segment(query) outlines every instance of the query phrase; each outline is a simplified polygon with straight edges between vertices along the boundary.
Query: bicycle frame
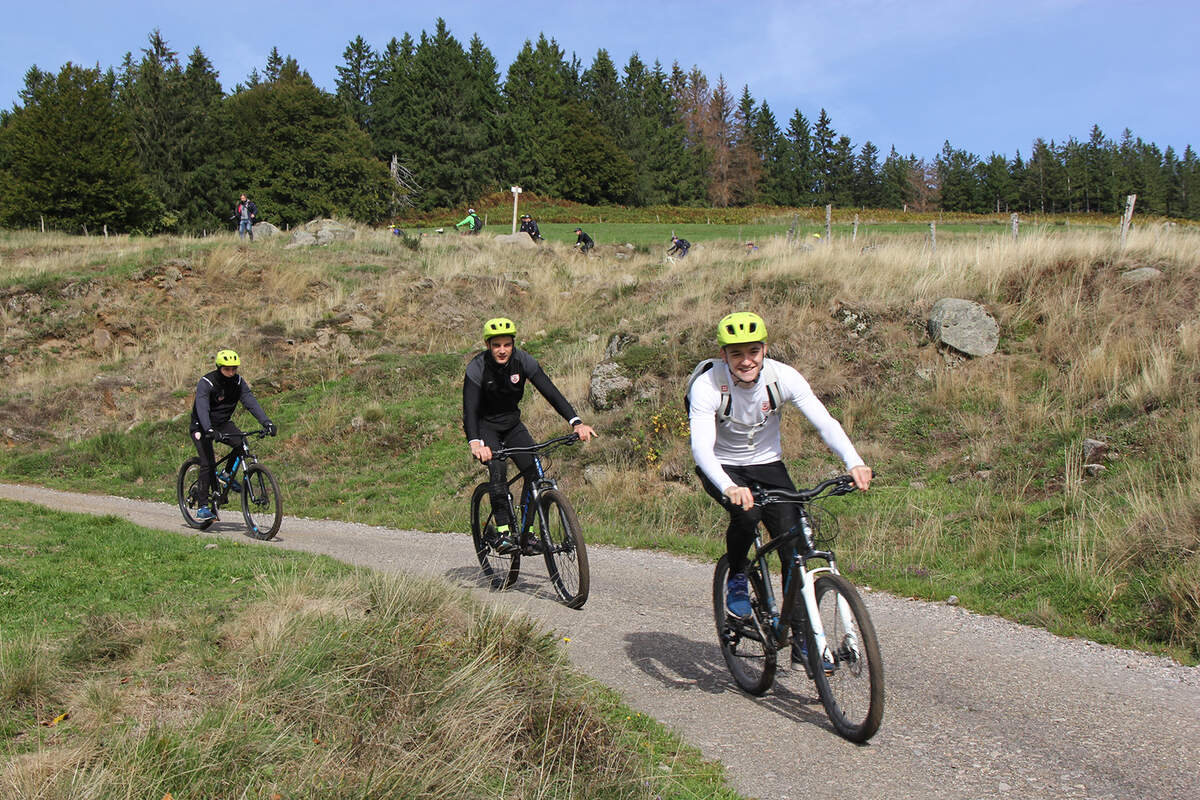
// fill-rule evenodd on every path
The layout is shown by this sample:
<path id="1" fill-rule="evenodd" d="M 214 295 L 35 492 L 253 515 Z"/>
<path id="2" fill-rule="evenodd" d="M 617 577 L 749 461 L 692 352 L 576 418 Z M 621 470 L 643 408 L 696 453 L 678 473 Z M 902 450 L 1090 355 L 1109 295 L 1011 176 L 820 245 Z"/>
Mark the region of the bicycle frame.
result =
<path id="1" fill-rule="evenodd" d="M 573 433 L 530 447 L 504 448 L 493 452 L 493 458 L 505 460 L 517 454 L 526 453 L 533 453 L 533 464 L 536 476 L 533 480 L 527 481 L 523 489 L 520 504 L 521 531 L 532 531 L 535 519 L 541 522 L 540 530 L 548 529 L 548 521 L 545 517 L 540 501 L 543 492 L 557 488 L 557 482 L 546 475 L 539 452 L 558 445 L 574 443 L 579 438 L 577 434 Z M 510 512 L 514 511 L 512 503 L 513 498 L 511 488 L 514 483 L 523 477 L 523 472 L 519 471 L 507 481 Z M 544 546 L 553 547 L 553 543 L 543 542 Z M 511 513 L 512 518 L 516 519 L 516 513 Z"/>
<path id="2" fill-rule="evenodd" d="M 817 651 L 824 659 L 830 652 L 818 608 L 815 590 L 816 579 L 822 573 L 839 574 L 833 550 L 815 550 L 812 522 L 808 509 L 809 500 L 791 500 L 768 495 L 764 497 L 756 497 L 756 503 L 790 502 L 799 506 L 799 522 L 786 534 L 776 538 L 764 546 L 760 535 L 755 538 L 755 556 L 763 582 L 764 594 L 767 600 L 771 632 L 778 646 L 786 645 L 791 627 L 789 622 L 797 605 L 798 595 L 815 641 Z M 778 608 L 770 580 L 768 557 L 771 553 L 799 544 L 791 563 L 784 566 L 784 599 L 782 608 Z M 853 615 L 846 601 L 839 594 L 837 606 L 839 620 L 847 634 L 847 645 L 858 657 L 859 637 L 853 621 Z M 824 561 L 825 565 L 811 568 L 807 565 L 810 560 Z"/>
<path id="3" fill-rule="evenodd" d="M 262 435 L 266 431 L 253 431 L 242 434 L 241 453 L 237 449 L 233 449 L 223 457 L 215 461 L 213 467 L 213 473 L 214 483 L 209 486 L 210 495 L 219 497 L 219 502 L 222 506 L 228 502 L 230 480 L 235 479 L 240 471 L 247 465 L 259 463 L 257 457 L 250 451 L 249 444 L 250 437 L 254 435 Z M 229 475 L 227 479 L 221 479 L 221 472 L 225 472 Z"/>

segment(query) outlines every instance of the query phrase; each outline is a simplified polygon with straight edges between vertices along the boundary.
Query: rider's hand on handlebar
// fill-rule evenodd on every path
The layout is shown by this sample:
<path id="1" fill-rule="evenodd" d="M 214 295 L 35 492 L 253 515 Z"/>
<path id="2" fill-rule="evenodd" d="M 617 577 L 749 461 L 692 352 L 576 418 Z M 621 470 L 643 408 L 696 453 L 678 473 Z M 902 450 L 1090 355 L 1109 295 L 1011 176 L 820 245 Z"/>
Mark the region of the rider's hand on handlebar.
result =
<path id="1" fill-rule="evenodd" d="M 724 490 L 724 494 L 731 504 L 739 506 L 744 510 L 750 510 L 754 505 L 754 499 L 750 488 L 733 485 Z"/>
<path id="2" fill-rule="evenodd" d="M 579 436 L 580 441 L 586 442 L 593 438 L 598 437 L 598 433 L 590 426 L 582 423 L 578 423 L 573 427 L 573 431 Z"/>
<path id="3" fill-rule="evenodd" d="M 481 463 L 486 463 L 492 459 L 492 452 L 490 448 L 480 440 L 470 442 L 471 456 Z"/>
<path id="4" fill-rule="evenodd" d="M 871 468 L 865 465 L 859 465 L 850 469 L 850 475 L 854 480 L 855 488 L 861 491 L 865 491 L 869 488 L 873 475 Z"/>

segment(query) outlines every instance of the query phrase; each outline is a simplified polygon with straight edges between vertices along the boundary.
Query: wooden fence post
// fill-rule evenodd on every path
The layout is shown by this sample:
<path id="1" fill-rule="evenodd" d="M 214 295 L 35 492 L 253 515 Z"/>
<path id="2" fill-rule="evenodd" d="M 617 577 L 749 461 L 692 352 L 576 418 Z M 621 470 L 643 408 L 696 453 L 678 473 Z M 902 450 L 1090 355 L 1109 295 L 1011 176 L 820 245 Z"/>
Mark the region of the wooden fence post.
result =
<path id="1" fill-rule="evenodd" d="M 826 244 L 829 244 L 831 237 L 831 212 L 832 208 L 831 204 L 827 204 L 825 208 L 825 230 Z"/>
<path id="2" fill-rule="evenodd" d="M 1125 248 L 1128 230 L 1129 230 L 1137 196 L 1136 194 L 1129 194 L 1126 200 L 1126 207 L 1121 224 L 1121 247 Z"/>
<path id="3" fill-rule="evenodd" d="M 1017 212 L 1013 212 L 1010 216 L 1012 237 L 1014 241 L 1018 238 L 1019 222 L 1019 216 Z"/>
<path id="4" fill-rule="evenodd" d="M 853 222 L 852 243 L 856 240 L 859 223 L 859 215 L 855 214 Z"/>
<path id="5" fill-rule="evenodd" d="M 932 250 L 936 253 L 936 221 L 930 221 L 930 238 Z"/>
<path id="6" fill-rule="evenodd" d="M 40 215 L 39 216 L 39 217 L 41 233 L 45 234 L 45 231 L 44 216 Z"/>

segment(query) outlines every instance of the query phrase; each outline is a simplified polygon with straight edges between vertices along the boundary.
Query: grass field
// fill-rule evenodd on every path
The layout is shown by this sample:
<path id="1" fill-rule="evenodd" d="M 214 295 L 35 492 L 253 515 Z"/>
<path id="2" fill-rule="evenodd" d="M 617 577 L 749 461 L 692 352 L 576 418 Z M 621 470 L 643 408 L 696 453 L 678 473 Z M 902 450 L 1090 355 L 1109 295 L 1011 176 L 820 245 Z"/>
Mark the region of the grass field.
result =
<path id="1" fill-rule="evenodd" d="M 1193 663 L 1200 657 L 1200 425 L 1196 421 L 1200 375 L 1200 241 L 1190 228 L 1137 225 L 1123 249 L 1113 229 L 1072 224 L 1027 228 L 1015 243 L 1002 225 L 939 238 L 936 252 L 918 233 L 883 235 L 870 249 L 842 234 L 809 250 L 770 238 L 752 254 L 736 238 L 701 240 L 686 261 L 665 265 L 654 246 L 623 259 L 602 246 L 592 258 L 579 258 L 557 237 L 535 252 L 502 248 L 488 237 L 427 237 L 414 252 L 383 232 L 362 231 L 354 242 L 319 249 L 286 251 L 279 242 L 240 246 L 228 236 L 205 240 L 88 240 L 11 233 L 0 238 L 0 365 L 7 392 L 0 401 L 0 478 L 170 501 L 175 468 L 191 451 L 184 434 L 192 387 L 218 347 L 234 346 L 283 437 L 264 442 L 261 454 L 281 477 L 288 512 L 443 531 L 465 531 L 467 498 L 484 473 L 468 461 L 459 422 L 462 368 L 478 346 L 478 322 L 499 313 L 518 320 L 522 339 L 603 438 L 557 457 L 554 468 L 581 513 L 589 542 L 672 549 L 714 560 L 722 545 L 722 512 L 697 490 L 679 397 L 691 366 L 713 352 L 712 325 L 728 309 L 755 308 L 769 321 L 772 353 L 802 370 L 880 475 L 871 494 L 839 500 L 842 565 L 857 582 L 935 600 L 957 595 L 966 606 L 1074 635 L 1166 653 Z M 989 358 L 966 361 L 928 344 L 923 314 L 945 295 L 978 300 L 1000 323 L 1001 350 Z M 617 333 L 633 339 L 616 357 L 635 389 L 619 407 L 595 413 L 586 406 L 590 374 Z M 837 468 L 797 414 L 785 417 L 786 456 L 797 482 L 811 484 Z M 530 429 L 548 436 L 563 426 L 540 398 L 525 403 Z M 1082 442 L 1092 437 L 1109 443 L 1109 455 L 1085 470 Z M 1161 270 L 1161 280 L 1134 286 L 1121 274 L 1141 265 Z M 643 227 L 648 242 L 670 229 Z"/>
<path id="2" fill-rule="evenodd" d="M 0 500 L 0 796 L 11 799 L 293 797 L 736 798 L 723 782 L 721 767 L 707 763 L 659 725 L 571 671 L 559 641 L 521 618 L 485 608 L 443 584 L 367 573 L 321 557 L 142 529 L 114 518 L 63 514 Z"/>

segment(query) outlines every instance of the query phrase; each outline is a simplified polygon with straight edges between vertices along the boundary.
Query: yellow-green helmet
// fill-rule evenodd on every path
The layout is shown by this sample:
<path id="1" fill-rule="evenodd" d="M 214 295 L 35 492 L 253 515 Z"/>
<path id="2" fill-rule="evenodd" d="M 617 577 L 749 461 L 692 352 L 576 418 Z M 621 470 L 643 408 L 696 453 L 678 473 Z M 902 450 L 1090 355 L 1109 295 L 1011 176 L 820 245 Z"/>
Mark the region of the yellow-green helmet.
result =
<path id="1" fill-rule="evenodd" d="M 722 318 L 718 324 L 717 340 L 720 346 L 758 342 L 765 342 L 767 338 L 767 332 L 765 324 L 761 317 L 751 312 L 734 312 Z"/>
<path id="2" fill-rule="evenodd" d="M 222 349 L 216 355 L 215 362 L 218 367 L 227 366 L 235 367 L 240 366 L 240 359 L 238 353 L 230 349 Z"/>
<path id="3" fill-rule="evenodd" d="M 510 319 L 504 318 L 492 318 L 485 322 L 483 326 L 483 336 L 485 343 L 495 336 L 504 335 L 516 336 L 516 326 Z"/>

